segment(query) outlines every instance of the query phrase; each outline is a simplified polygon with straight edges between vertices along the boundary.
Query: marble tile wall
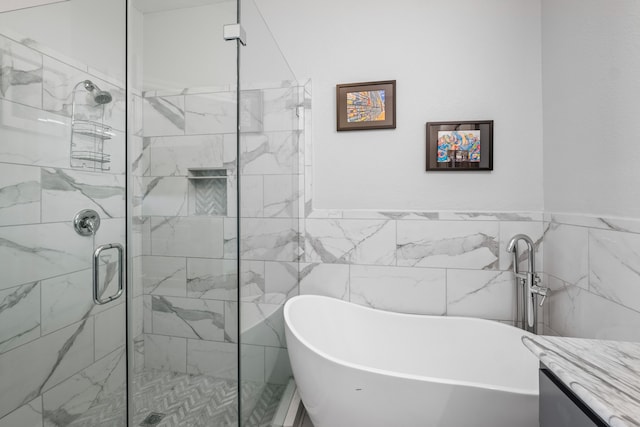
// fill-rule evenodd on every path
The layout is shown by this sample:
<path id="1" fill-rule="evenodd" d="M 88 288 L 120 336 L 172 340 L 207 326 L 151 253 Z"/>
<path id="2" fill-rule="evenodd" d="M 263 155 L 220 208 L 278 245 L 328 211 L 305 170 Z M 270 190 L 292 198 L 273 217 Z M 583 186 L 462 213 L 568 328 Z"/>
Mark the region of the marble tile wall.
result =
<path id="1" fill-rule="evenodd" d="M 545 269 L 552 292 L 547 308 L 546 325 L 549 334 L 575 337 L 639 341 L 640 305 L 640 221 L 635 219 L 594 217 L 585 215 L 545 214 Z"/>
<path id="2" fill-rule="evenodd" d="M 542 213 L 494 213 L 334 211 L 314 210 L 304 221 L 304 257 L 300 267 L 300 293 L 332 296 L 374 308 L 416 314 L 470 316 L 508 322 L 514 319 L 515 284 L 512 269 L 512 254 L 506 251 L 507 242 L 516 233 L 527 233 L 536 243 L 537 271 L 543 272 L 542 243 L 544 228 Z M 521 259 L 523 269 L 526 254 L 523 250 Z"/>
<path id="3" fill-rule="evenodd" d="M 123 390 L 125 369 L 124 299 L 104 306 L 94 306 L 91 289 L 91 261 L 94 248 L 101 244 L 125 241 L 124 92 L 120 86 L 76 61 L 65 59 L 29 40 L 3 33 L 0 37 L 0 211 L 0 253 L 2 276 L 0 285 L 0 425 L 67 425 L 92 404 Z M 113 95 L 113 102 L 105 107 L 105 121 L 115 129 L 115 137 L 104 145 L 112 157 L 112 167 L 108 174 L 70 168 L 70 107 L 72 90 L 76 83 L 85 79 L 91 79 Z M 72 220 L 77 211 L 86 208 L 96 209 L 104 220 L 95 238 L 78 236 L 73 229 Z M 118 266 L 110 261 L 102 267 L 101 280 L 106 293 L 112 293 Z M 84 112 L 99 115 L 95 107 L 85 105 Z"/>
<path id="4" fill-rule="evenodd" d="M 144 298 L 144 367 L 210 375 L 234 379 L 236 375 L 238 331 L 237 315 L 240 304 L 242 315 L 242 341 L 243 379 L 262 382 L 286 383 L 288 375 L 282 320 L 282 306 L 288 296 L 297 294 L 300 183 L 298 118 L 296 114 L 300 89 L 288 81 L 273 85 L 264 85 L 248 88 L 251 102 L 241 104 L 242 113 L 250 119 L 240 141 L 240 162 L 237 158 L 235 91 L 229 87 L 186 89 L 178 93 L 162 92 L 147 92 L 142 96 L 141 137 L 137 142 L 134 169 L 134 208 L 139 236 L 136 267 Z M 196 169 L 225 169 L 227 178 L 226 215 L 203 215 L 192 209 L 194 193 L 190 179 Z M 241 207 L 241 302 L 237 293 L 237 202 L 238 168 L 240 172 Z"/>

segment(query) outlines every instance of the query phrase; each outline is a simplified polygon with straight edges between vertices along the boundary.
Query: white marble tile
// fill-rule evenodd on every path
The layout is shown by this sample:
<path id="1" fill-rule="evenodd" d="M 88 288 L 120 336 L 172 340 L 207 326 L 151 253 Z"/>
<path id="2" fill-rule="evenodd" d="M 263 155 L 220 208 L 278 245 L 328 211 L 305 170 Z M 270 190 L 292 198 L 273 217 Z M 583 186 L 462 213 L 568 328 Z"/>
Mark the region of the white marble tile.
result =
<path id="1" fill-rule="evenodd" d="M 442 315 L 446 313 L 446 281 L 445 270 L 441 269 L 410 268 L 402 267 L 372 266 L 351 265 L 350 276 L 350 301 L 359 304 L 379 309 L 405 313 Z"/>
<path id="2" fill-rule="evenodd" d="M 640 331 L 637 326 L 640 322 L 640 313 L 629 309 L 585 290 L 581 287 L 570 285 L 551 277 L 550 284 L 552 291 L 546 302 L 549 306 L 549 326 L 561 336 L 587 338 L 628 341 L 640 341 Z"/>
<path id="3" fill-rule="evenodd" d="M 277 217 L 294 218 L 298 217 L 298 201 L 300 197 L 300 193 L 297 188 L 298 184 L 298 175 L 264 175 L 264 217 Z"/>
<path id="4" fill-rule="evenodd" d="M 237 357 L 237 345 L 235 344 L 193 340 L 188 340 L 188 363 L 187 365 L 188 373 L 195 374 L 201 374 L 232 380 L 237 380 L 237 366 L 238 362 Z M 241 354 L 242 380 L 262 382 L 264 377 L 264 351 L 261 347 L 241 345 Z"/>
<path id="5" fill-rule="evenodd" d="M 239 115 L 238 119 L 240 131 L 244 133 L 251 132 L 262 132 L 264 129 L 263 117 L 264 119 L 264 112 L 263 91 L 259 89 L 253 90 L 241 90 L 240 101 Z"/>
<path id="6" fill-rule="evenodd" d="M 132 255 L 129 259 L 128 265 L 129 269 L 129 275 L 130 279 L 127 284 L 129 293 L 132 298 L 140 297 L 143 293 L 143 266 L 142 268 L 143 257 L 138 255 Z"/>
<path id="7" fill-rule="evenodd" d="M 187 347 L 187 373 L 198 375 L 208 375 L 217 378 L 221 378 L 233 380 L 237 380 L 238 365 L 237 357 L 238 355 L 237 344 L 233 343 L 218 342 L 189 339 Z"/>
<path id="8" fill-rule="evenodd" d="M 151 166 L 150 162 L 151 158 L 150 153 L 150 138 L 145 138 L 138 136 L 130 136 L 129 143 L 129 159 L 131 159 L 131 174 L 136 177 L 145 176 L 149 176 Z"/>
<path id="9" fill-rule="evenodd" d="M 246 301 L 264 302 L 266 293 L 266 288 L 265 261 L 250 261 L 242 260 L 241 263 L 241 277 L 240 275 L 241 287 L 240 296 L 241 300 Z M 226 298 L 226 300 L 233 301 L 237 301 L 237 296 L 234 298 Z M 226 261 L 229 262 L 236 262 L 234 261 Z"/>
<path id="10" fill-rule="evenodd" d="M 175 136 L 146 138 L 149 142 L 150 168 L 150 176 L 188 176 L 188 168 L 223 168 L 223 135 L 195 135 L 193 136 Z"/>
<path id="11" fill-rule="evenodd" d="M 153 332 L 157 334 L 214 341 L 224 341 L 224 305 L 223 301 L 157 296 L 152 296 L 153 322 Z"/>
<path id="12" fill-rule="evenodd" d="M 283 305 L 273 304 L 241 302 L 241 327 L 242 333 L 241 342 L 247 344 L 286 348 L 286 343 L 284 332 Z"/>
<path id="13" fill-rule="evenodd" d="M 0 100 L 0 131 L 3 136 L 3 142 L 0 146 L 0 162 L 15 163 L 38 166 L 59 167 L 69 167 L 70 146 L 69 142 L 70 136 L 70 122 L 68 118 L 37 109 L 9 102 L 4 100 Z"/>
<path id="14" fill-rule="evenodd" d="M 41 177 L 42 185 L 42 218 L 43 222 L 71 221 L 76 213 L 83 209 L 94 209 L 104 218 L 123 218 L 125 214 L 125 176 L 58 169 L 47 169 L 43 168 Z"/>
<path id="15" fill-rule="evenodd" d="M 8 164 L 0 164 L 0 226 L 36 223 L 40 222 L 41 196 L 40 168 Z"/>
<path id="16" fill-rule="evenodd" d="M 93 249 L 92 242 L 85 237 L 80 236 L 73 230 L 73 226 L 70 220 L 66 223 L 46 224 L 5 227 L 0 227 L 0 258 L 13 268 L 3 270 L 3 279 L 0 283 L 0 290 L 18 285 L 79 270 L 89 266 Z"/>
<path id="17" fill-rule="evenodd" d="M 140 335 L 133 339 L 133 351 L 134 355 L 133 356 L 133 372 L 138 373 L 143 372 L 145 368 L 144 360 L 145 356 L 144 347 L 144 336 Z"/>
<path id="18" fill-rule="evenodd" d="M 547 229 L 544 238 L 544 268 L 546 273 L 570 284 L 582 287 L 586 289 L 588 285 L 588 229 L 581 227 L 577 227 L 552 223 Z"/>
<path id="19" fill-rule="evenodd" d="M 237 244 L 238 222 L 235 217 L 225 217 L 223 222 L 224 224 L 223 242 L 224 250 L 224 259 L 237 259 L 238 255 L 237 251 L 238 249 Z"/>
<path id="20" fill-rule="evenodd" d="M 289 358 L 288 351 L 285 349 L 270 347 L 265 347 L 265 382 L 272 384 L 279 384 L 286 385 L 292 377 L 291 365 Z"/>
<path id="21" fill-rule="evenodd" d="M 349 272 L 350 266 L 346 264 L 301 263 L 300 264 L 300 295 L 321 295 L 349 301 Z"/>
<path id="22" fill-rule="evenodd" d="M 307 262 L 342 263 L 380 265 L 394 265 L 396 261 L 395 255 L 396 243 L 396 221 L 378 220 L 331 220 L 307 219 L 305 223 L 305 256 Z"/>
<path id="23" fill-rule="evenodd" d="M 183 297 L 187 296 L 187 291 L 186 287 L 187 281 L 187 262 L 185 258 L 179 257 L 146 256 L 142 258 L 142 281 L 145 294 Z"/>
<path id="24" fill-rule="evenodd" d="M 542 212 L 478 212 L 468 211 L 460 212 L 444 211 L 439 214 L 441 220 L 456 220 L 491 221 L 507 221 L 511 222 L 516 221 L 543 221 L 543 216 Z"/>
<path id="25" fill-rule="evenodd" d="M 187 95 L 185 98 L 185 104 L 186 134 L 192 134 L 233 133 L 237 130 L 236 117 L 236 96 L 235 92 L 218 92 L 218 93 Z"/>
<path id="26" fill-rule="evenodd" d="M 239 136 L 235 133 L 228 133 L 223 135 L 223 165 L 231 170 L 237 170 L 237 164 L 236 164 L 238 148 L 239 148 L 238 138 Z"/>
<path id="27" fill-rule="evenodd" d="M 276 304 L 284 304 L 287 299 L 298 294 L 298 263 L 288 262 L 265 262 L 265 287 L 264 302 Z"/>
<path id="28" fill-rule="evenodd" d="M 493 269 L 497 269 L 499 261 L 499 222 L 488 221 L 398 221 L 397 230 L 397 251 L 398 265 L 406 266 L 448 268 Z"/>
<path id="29" fill-rule="evenodd" d="M 43 423 L 42 416 L 42 397 L 39 396 L 32 401 L 22 406 L 6 416 L 0 419 L 0 427 L 42 427 Z"/>
<path id="30" fill-rule="evenodd" d="M 544 271 L 543 260 L 543 246 L 544 224 L 541 222 L 525 221 L 500 221 L 500 243 L 499 254 L 500 262 L 499 264 L 500 270 L 513 270 L 513 254 L 506 251 L 509 242 L 512 237 L 518 234 L 524 234 L 530 237 L 534 241 L 535 247 L 535 269 L 538 273 Z M 519 265 L 520 271 L 528 271 L 528 251 L 522 242 L 519 246 Z"/>
<path id="31" fill-rule="evenodd" d="M 144 338 L 145 356 L 145 368 L 177 372 L 187 372 L 187 339 L 178 337 L 172 337 L 159 335 L 145 334 Z"/>
<path id="32" fill-rule="evenodd" d="M 197 257 L 210 258 L 221 258 L 223 254 L 223 218 L 187 217 L 152 217 L 151 222 L 151 251 L 153 255 Z"/>
<path id="33" fill-rule="evenodd" d="M 125 346 L 126 320 L 126 312 L 125 314 L 126 305 L 123 303 L 113 306 L 114 302 L 106 305 L 111 307 L 99 313 L 95 317 L 95 332 L 96 336 L 95 345 L 95 358 L 100 359 L 110 353 L 117 349 Z"/>
<path id="34" fill-rule="evenodd" d="M 264 217 L 264 176 L 260 175 L 248 175 L 241 177 L 241 213 L 243 218 L 258 217 Z"/>
<path id="35" fill-rule="evenodd" d="M 151 226 L 151 220 L 149 217 L 137 216 L 133 216 L 131 220 L 131 230 L 130 228 L 131 242 L 129 249 L 130 253 L 134 256 L 143 255 L 151 255 L 151 242 L 150 240 L 151 234 L 150 230 Z"/>
<path id="36" fill-rule="evenodd" d="M 38 108 L 42 108 L 42 55 L 39 53 L 23 45 L 15 42 L 5 37 L 0 36 L 0 68 L 2 71 L 0 74 L 0 97 L 8 100 Z"/>
<path id="37" fill-rule="evenodd" d="M 617 303 L 640 312 L 640 235 L 613 231 L 590 229 L 589 236 L 590 291 L 598 294 Z"/>
<path id="38" fill-rule="evenodd" d="M 640 233 L 640 219 L 636 218 L 614 217 L 601 217 L 590 215 L 580 214 L 552 213 L 545 214 L 545 221 L 561 224 L 580 226 L 598 229 L 634 233 Z"/>
<path id="39" fill-rule="evenodd" d="M 447 314 L 454 316 L 466 316 L 497 320 L 511 321 L 514 317 L 515 287 L 513 272 L 503 271 L 457 270 L 450 268 L 447 272 Z"/>
<path id="40" fill-rule="evenodd" d="M 153 319 L 152 300 L 152 296 L 146 294 L 143 298 L 143 331 L 145 334 L 149 334 L 153 332 Z"/>
<path id="41" fill-rule="evenodd" d="M 275 131 L 292 130 L 297 128 L 298 119 L 296 115 L 297 97 L 297 87 L 289 87 L 287 88 L 267 89 L 263 91 L 263 101 L 264 105 L 263 114 L 264 131 L 267 132 Z"/>
<path id="42" fill-rule="evenodd" d="M 131 319 L 131 334 L 133 337 L 134 341 L 139 339 L 143 333 L 144 306 L 143 305 L 143 296 L 137 296 L 131 299 L 131 303 L 132 311 L 133 315 Z"/>
<path id="43" fill-rule="evenodd" d="M 248 381 L 260 383 L 264 383 L 265 373 L 265 353 L 266 347 L 260 346 L 240 344 L 241 359 L 240 363 L 241 365 L 241 381 Z"/>
<path id="44" fill-rule="evenodd" d="M 187 198 L 188 190 L 188 183 L 186 177 L 141 177 L 144 192 L 141 196 L 142 210 L 142 215 L 155 216 L 187 216 L 188 202 Z"/>
<path id="45" fill-rule="evenodd" d="M 137 137 L 141 137 L 144 135 L 143 122 L 143 108 L 144 102 L 142 97 L 137 94 L 133 94 L 130 99 L 130 122 L 132 131 L 131 134 Z"/>
<path id="46" fill-rule="evenodd" d="M 42 333 L 47 334 L 81 320 L 93 307 L 92 292 L 92 270 L 88 269 L 82 271 L 49 279 L 43 280 L 41 284 L 42 290 Z"/>
<path id="47" fill-rule="evenodd" d="M 110 354 L 43 394 L 43 411 L 45 426 L 53 426 L 68 425 L 81 416 L 96 403 L 114 396 L 114 393 L 124 393 L 126 374 L 125 351 L 121 349 Z M 117 417 L 114 412 L 110 417 L 117 418 L 119 422 L 123 422 L 126 416 L 125 408 L 119 408 Z"/>
<path id="48" fill-rule="evenodd" d="M 234 260 L 210 259 L 202 258 L 187 258 L 187 264 L 186 287 L 188 297 L 193 298 L 213 299 L 231 301 L 237 300 L 237 262 Z M 259 279 L 253 278 L 259 283 L 264 281 L 264 279 Z M 254 272 L 256 277 L 264 276 L 256 272 Z"/>
<path id="49" fill-rule="evenodd" d="M 40 311 L 40 282 L 32 283 L 4 290 L 0 290 L 0 353 L 3 353 L 11 349 L 40 337 L 41 330 Z"/>
<path id="50" fill-rule="evenodd" d="M 273 132 L 265 134 L 242 134 L 240 144 L 241 150 L 240 169 L 244 175 L 269 174 L 286 174 L 297 173 L 298 154 L 297 150 L 298 146 L 297 136 L 292 132 Z"/>
<path id="51" fill-rule="evenodd" d="M 0 366 L 4 367 L 0 373 L 0 417 L 31 401 L 40 394 L 93 363 L 93 319 L 90 317 L 85 320 L 26 344 L 0 355 Z M 29 367 L 28 371 L 24 370 L 25 365 Z"/>
<path id="52" fill-rule="evenodd" d="M 145 97 L 143 101 L 143 122 L 144 136 L 161 136 L 184 135 L 185 131 L 185 101 L 184 96 L 170 96 L 166 97 Z"/>
<path id="53" fill-rule="evenodd" d="M 367 210 L 345 210 L 341 212 L 341 217 L 347 219 L 380 219 L 403 220 L 440 220 L 440 212 L 426 212 L 404 211 L 389 211 Z"/>
<path id="54" fill-rule="evenodd" d="M 225 341 L 237 343 L 238 341 L 238 303 L 233 301 L 225 301 L 225 326 Z"/>
<path id="55" fill-rule="evenodd" d="M 305 218 L 313 216 L 313 192 L 314 188 L 313 181 L 313 168 L 310 166 L 305 166 L 304 171 L 304 186 L 300 188 L 304 188 L 304 196 L 303 200 L 304 206 L 304 210 L 301 211 Z"/>
<path id="56" fill-rule="evenodd" d="M 298 233 L 297 232 L 297 219 L 263 218 L 245 218 L 241 220 L 241 241 L 240 250 L 242 259 L 251 260 L 288 261 L 294 261 L 297 256 Z"/>
<path id="57" fill-rule="evenodd" d="M 236 171 L 227 169 L 227 173 L 228 173 L 226 181 L 226 194 L 223 194 L 222 188 L 218 189 L 221 194 L 219 205 L 223 206 L 226 211 L 226 217 L 238 217 L 238 176 L 233 173 Z M 243 202 L 247 196 L 243 193 L 242 196 Z M 240 181 L 244 182 L 244 176 Z M 194 189 L 193 185 L 190 189 Z M 226 195 L 226 199 L 222 197 Z M 242 216 L 246 218 L 246 215 Z"/>

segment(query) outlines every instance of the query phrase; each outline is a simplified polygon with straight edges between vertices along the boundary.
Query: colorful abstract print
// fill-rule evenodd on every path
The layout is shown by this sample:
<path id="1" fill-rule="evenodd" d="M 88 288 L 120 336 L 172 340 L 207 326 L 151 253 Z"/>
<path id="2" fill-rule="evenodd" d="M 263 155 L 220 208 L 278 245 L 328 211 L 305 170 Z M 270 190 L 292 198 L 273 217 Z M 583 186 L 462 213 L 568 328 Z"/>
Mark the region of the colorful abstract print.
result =
<path id="1" fill-rule="evenodd" d="M 385 121 L 385 90 L 377 90 L 375 91 L 353 92 L 347 92 L 347 119 L 348 123 L 359 122 Z"/>
<path id="2" fill-rule="evenodd" d="M 438 131 L 438 140 L 437 144 L 438 152 L 438 157 L 437 162 L 450 162 L 448 150 L 461 150 L 469 152 L 469 161 L 474 162 L 480 162 L 480 130 L 466 130 L 464 131 Z"/>

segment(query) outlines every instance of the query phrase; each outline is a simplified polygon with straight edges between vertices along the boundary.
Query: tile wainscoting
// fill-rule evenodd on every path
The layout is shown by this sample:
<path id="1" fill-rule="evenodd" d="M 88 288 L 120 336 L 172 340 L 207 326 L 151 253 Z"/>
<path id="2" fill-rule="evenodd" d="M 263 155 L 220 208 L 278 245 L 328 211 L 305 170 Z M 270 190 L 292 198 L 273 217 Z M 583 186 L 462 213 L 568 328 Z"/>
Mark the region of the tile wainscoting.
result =
<path id="1" fill-rule="evenodd" d="M 545 214 L 545 228 L 544 251 L 546 283 L 553 289 L 546 308 L 545 324 L 548 333 L 563 336 L 634 341 L 640 341 L 640 253 L 640 220 L 628 218 L 613 218 L 571 214 Z"/>

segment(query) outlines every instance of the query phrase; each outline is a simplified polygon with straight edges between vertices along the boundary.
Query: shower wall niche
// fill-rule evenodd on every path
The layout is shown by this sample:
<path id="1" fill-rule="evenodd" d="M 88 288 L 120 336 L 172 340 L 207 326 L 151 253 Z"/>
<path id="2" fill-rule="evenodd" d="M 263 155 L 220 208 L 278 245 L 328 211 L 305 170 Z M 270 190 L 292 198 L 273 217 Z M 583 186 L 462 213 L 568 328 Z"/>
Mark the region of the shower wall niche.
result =
<path id="1" fill-rule="evenodd" d="M 233 379 L 236 375 L 238 290 L 237 285 L 237 154 L 235 91 L 224 88 L 186 89 L 174 94 L 146 92 L 142 99 L 143 141 L 137 162 L 140 174 L 135 196 L 139 224 L 145 224 L 140 264 L 144 298 L 144 368 L 168 370 Z M 298 130 L 296 111 L 301 88 L 288 81 L 250 90 L 252 100 L 259 92 L 262 131 L 244 134 L 241 141 L 241 213 L 242 245 L 241 303 L 248 316 L 242 331 L 253 329 L 242 341 L 242 357 L 257 362 L 242 378 L 262 384 L 285 384 L 289 376 L 286 357 L 281 308 L 288 296 L 297 294 L 298 192 Z M 244 109 L 251 110 L 257 103 L 241 104 Z M 245 111 L 254 118 L 254 111 Z"/>

